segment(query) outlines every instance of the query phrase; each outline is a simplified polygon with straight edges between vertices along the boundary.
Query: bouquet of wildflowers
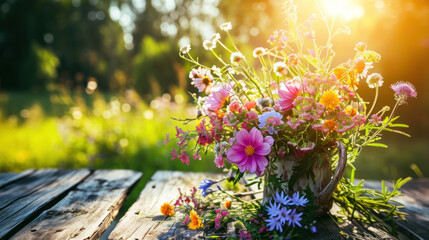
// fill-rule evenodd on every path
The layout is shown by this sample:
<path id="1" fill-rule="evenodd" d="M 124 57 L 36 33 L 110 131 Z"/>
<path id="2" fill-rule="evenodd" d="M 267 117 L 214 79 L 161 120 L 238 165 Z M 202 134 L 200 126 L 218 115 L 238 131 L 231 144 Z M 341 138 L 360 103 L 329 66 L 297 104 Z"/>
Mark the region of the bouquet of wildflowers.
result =
<path id="1" fill-rule="evenodd" d="M 408 180 L 400 180 L 396 182 L 394 191 L 372 192 L 363 189 L 362 184 L 354 185 L 354 168 L 352 164 L 364 146 L 386 147 L 379 142 L 382 130 L 408 135 L 396 129 L 408 125 L 395 123 L 398 117 L 394 115 L 399 105 L 405 104 L 408 99 L 417 96 L 414 86 L 407 82 L 399 82 L 391 85 L 396 102 L 393 108 L 386 107 L 376 110 L 377 97 L 384 82 L 382 74 L 370 72 L 381 57 L 378 53 L 367 49 L 367 45 L 361 42 L 356 44 L 354 56 L 339 65 L 331 66 L 335 55 L 331 40 L 339 34 L 349 34 L 349 29 L 345 27 L 333 31 L 331 22 L 323 18 L 330 33 L 325 45 L 316 45 L 316 35 L 311 23 L 319 18 L 314 14 L 303 22 L 298 22 L 295 4 L 288 0 L 285 4 L 288 29 L 276 31 L 268 38 L 268 46 L 255 48 L 252 53 L 240 52 L 229 33 L 231 23 L 222 24 L 220 28 L 226 36 L 225 41 L 219 32 L 203 42 L 203 47 L 214 55 L 218 61 L 217 65 L 205 66 L 190 55 L 190 45 L 181 47 L 179 56 L 195 65 L 188 76 L 200 94 L 193 94 L 199 115 L 193 120 L 182 120 L 186 123 L 196 120 L 195 130 L 185 131 L 176 126 L 177 149 L 171 151 L 173 159 L 179 158 L 183 163 L 190 164 L 190 158 L 201 159 L 201 154 L 211 150 L 215 152 L 214 164 L 219 168 L 229 169 L 235 172 L 234 183 L 238 183 L 245 173 L 255 174 L 259 177 L 250 182 L 271 190 L 271 194 L 261 202 L 244 203 L 238 200 L 249 218 L 254 219 L 240 230 L 244 238 L 249 234 L 284 234 L 290 236 L 300 228 L 315 231 L 312 212 L 317 208 L 317 195 L 314 189 L 326 187 L 318 183 L 319 173 L 313 169 L 327 164 L 328 178 L 339 163 L 339 150 L 335 147 L 340 144 L 347 152 L 347 163 L 352 169 L 352 179 L 339 178 L 338 186 L 332 197 L 342 208 L 345 214 L 368 221 L 374 221 L 368 206 L 378 212 L 390 212 L 389 217 L 403 217 L 403 213 L 389 203 L 390 198 L 398 194 L 397 188 Z M 359 84 L 366 84 L 376 92 L 372 103 L 359 96 Z M 221 181 L 207 180 L 200 185 L 204 196 L 208 194 L 211 186 Z M 377 200 L 370 201 L 359 197 L 366 194 L 375 195 Z M 235 196 L 219 188 L 218 195 L 228 195 Z M 243 214 L 238 217 L 228 217 L 228 221 L 243 219 Z M 206 214 L 219 220 L 216 212 Z M 222 57 L 219 48 L 227 55 Z M 311 180 L 302 181 L 303 177 Z M 326 164 L 324 158 L 329 158 Z"/>

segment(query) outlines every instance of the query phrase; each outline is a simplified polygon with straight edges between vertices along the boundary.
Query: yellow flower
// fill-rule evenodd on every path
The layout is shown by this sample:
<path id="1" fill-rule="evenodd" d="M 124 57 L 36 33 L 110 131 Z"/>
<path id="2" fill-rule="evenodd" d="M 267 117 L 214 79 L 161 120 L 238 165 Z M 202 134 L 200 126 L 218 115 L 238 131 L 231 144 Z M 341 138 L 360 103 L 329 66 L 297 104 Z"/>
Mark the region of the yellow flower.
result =
<path id="1" fill-rule="evenodd" d="M 195 230 L 199 228 L 203 228 L 203 224 L 202 221 L 194 210 L 193 209 L 190 213 L 190 217 L 191 221 L 188 225 L 188 226 L 191 230 Z"/>
<path id="2" fill-rule="evenodd" d="M 320 103 L 325 106 L 326 109 L 329 110 L 335 110 L 336 108 L 340 103 L 340 101 L 338 95 L 334 90 L 330 89 L 323 94 L 320 100 Z"/>
<path id="3" fill-rule="evenodd" d="M 353 107 L 350 105 L 348 105 L 345 109 L 344 111 L 347 115 L 351 116 L 355 116 L 357 114 L 357 110 Z"/>
<path id="4" fill-rule="evenodd" d="M 224 205 L 226 209 L 229 209 L 231 206 L 231 201 L 227 200 Z"/>
<path id="5" fill-rule="evenodd" d="M 161 207 L 160 210 L 163 215 L 168 216 L 174 216 L 175 212 L 174 214 L 174 206 L 173 206 L 168 203 L 164 203 Z"/>
<path id="6" fill-rule="evenodd" d="M 378 53 L 374 51 L 370 51 L 368 50 L 363 52 L 363 58 L 368 62 L 376 62 L 376 63 L 380 61 L 381 59 L 381 55 Z"/>

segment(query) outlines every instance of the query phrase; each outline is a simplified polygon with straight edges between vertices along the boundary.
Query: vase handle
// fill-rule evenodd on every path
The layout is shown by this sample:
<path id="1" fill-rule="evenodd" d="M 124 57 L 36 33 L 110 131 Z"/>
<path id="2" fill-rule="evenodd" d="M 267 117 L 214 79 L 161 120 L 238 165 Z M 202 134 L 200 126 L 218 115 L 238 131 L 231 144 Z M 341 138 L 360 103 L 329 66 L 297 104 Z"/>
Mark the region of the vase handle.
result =
<path id="1" fill-rule="evenodd" d="M 324 202 L 329 200 L 333 192 L 336 188 L 339 182 L 343 175 L 347 162 L 347 150 L 343 143 L 340 141 L 338 141 L 338 148 L 339 158 L 336 170 L 335 171 L 334 175 L 329 183 L 320 193 L 318 198 L 319 202 Z"/>

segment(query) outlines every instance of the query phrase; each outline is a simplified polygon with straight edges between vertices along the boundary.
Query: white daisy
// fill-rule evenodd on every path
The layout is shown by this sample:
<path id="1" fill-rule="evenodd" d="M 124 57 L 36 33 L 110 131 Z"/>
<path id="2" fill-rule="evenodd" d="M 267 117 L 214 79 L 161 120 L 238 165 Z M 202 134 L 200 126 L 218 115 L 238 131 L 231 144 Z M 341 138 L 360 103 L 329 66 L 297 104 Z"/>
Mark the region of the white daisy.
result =
<path id="1" fill-rule="evenodd" d="M 205 40 L 203 43 L 204 50 L 205 49 L 209 51 L 213 50 L 216 46 L 216 42 L 214 42 L 210 40 Z"/>
<path id="2" fill-rule="evenodd" d="M 233 54 L 232 52 L 230 59 L 232 64 L 239 64 L 244 58 L 245 57 L 241 54 L 243 53 L 238 52 L 234 52 Z"/>
<path id="3" fill-rule="evenodd" d="M 273 69 L 276 75 L 280 77 L 281 77 L 287 74 L 288 72 L 286 65 L 286 63 L 284 62 L 276 62 L 273 67 Z"/>
<path id="4" fill-rule="evenodd" d="M 383 84 L 383 78 L 381 74 L 377 73 L 373 73 L 368 76 L 367 80 L 366 80 L 369 87 L 370 88 L 381 87 Z"/>
<path id="5" fill-rule="evenodd" d="M 264 55 L 266 52 L 265 48 L 261 47 L 256 47 L 258 48 L 255 48 L 253 52 L 253 56 L 256 58 Z"/>
<path id="6" fill-rule="evenodd" d="M 220 25 L 221 30 L 226 31 L 228 31 L 232 29 L 232 25 L 231 22 L 226 22 Z"/>
<path id="7" fill-rule="evenodd" d="M 185 45 L 180 48 L 180 52 L 183 54 L 185 54 L 189 53 L 190 49 L 191 49 L 191 45 L 190 44 L 186 44 L 188 45 Z"/>

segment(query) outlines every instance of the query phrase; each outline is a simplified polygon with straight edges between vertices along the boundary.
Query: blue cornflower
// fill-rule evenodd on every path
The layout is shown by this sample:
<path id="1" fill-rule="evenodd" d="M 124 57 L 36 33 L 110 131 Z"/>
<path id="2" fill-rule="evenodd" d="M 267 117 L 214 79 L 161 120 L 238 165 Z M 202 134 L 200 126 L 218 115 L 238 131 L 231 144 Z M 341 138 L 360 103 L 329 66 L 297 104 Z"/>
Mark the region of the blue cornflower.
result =
<path id="1" fill-rule="evenodd" d="M 270 202 L 270 205 L 266 207 L 269 216 L 271 217 L 275 217 L 278 216 L 280 209 L 280 204 L 278 204 Z"/>
<path id="2" fill-rule="evenodd" d="M 296 224 L 297 226 L 302 227 L 302 225 L 300 223 L 301 219 L 302 221 L 301 215 L 304 213 L 296 213 L 296 209 L 295 209 L 289 214 L 288 225 L 291 226 L 291 224 L 294 228 Z"/>
<path id="3" fill-rule="evenodd" d="M 287 207 L 282 207 L 279 211 L 279 216 L 278 216 L 280 219 L 282 224 L 283 224 L 287 221 L 289 221 L 291 210 L 286 208 Z"/>
<path id="4" fill-rule="evenodd" d="M 280 231 L 281 232 L 283 231 L 282 227 L 282 223 L 280 217 L 278 216 L 279 217 L 270 218 L 264 221 L 268 222 L 267 223 L 266 227 L 271 231 L 273 231 L 275 229 Z"/>
<path id="5" fill-rule="evenodd" d="M 264 112 L 264 113 L 258 116 L 259 123 L 258 127 L 261 129 L 262 128 L 268 123 L 269 119 L 273 118 L 274 120 L 275 125 L 279 125 L 284 123 L 281 120 L 283 116 L 279 113 L 273 110 L 273 111 L 268 112 Z"/>
<path id="6" fill-rule="evenodd" d="M 287 196 L 289 195 L 285 195 L 284 192 L 279 192 L 278 190 L 274 196 L 274 200 L 278 203 L 285 205 L 291 205 L 291 199 Z"/>
<path id="7" fill-rule="evenodd" d="M 208 196 L 206 195 L 212 192 L 212 189 L 209 188 L 214 184 L 218 182 L 208 179 L 204 179 L 200 184 L 199 188 L 197 188 L 202 190 L 202 194 L 204 198 L 205 197 Z"/>
<path id="8" fill-rule="evenodd" d="M 291 201 L 292 205 L 301 206 L 305 206 L 306 202 L 307 204 L 309 200 L 304 196 L 300 197 L 299 194 L 299 192 L 295 192 L 297 193 L 294 193 L 291 199 Z"/>

